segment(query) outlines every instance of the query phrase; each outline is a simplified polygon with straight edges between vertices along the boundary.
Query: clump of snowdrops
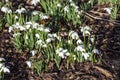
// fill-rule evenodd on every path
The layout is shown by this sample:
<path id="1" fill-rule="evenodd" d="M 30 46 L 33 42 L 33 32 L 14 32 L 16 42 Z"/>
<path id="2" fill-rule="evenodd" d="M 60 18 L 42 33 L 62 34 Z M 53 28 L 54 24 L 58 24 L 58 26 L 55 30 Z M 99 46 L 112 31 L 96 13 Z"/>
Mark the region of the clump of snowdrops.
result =
<path id="1" fill-rule="evenodd" d="M 10 71 L 8 67 L 4 65 L 6 64 L 4 63 L 5 59 L 1 57 L 0 58 L 0 80 L 4 80 L 4 74 L 6 73 L 10 73 Z"/>
<path id="2" fill-rule="evenodd" d="M 63 59 L 67 60 L 67 61 L 66 65 L 68 69 L 71 62 L 81 62 L 88 61 L 97 62 L 97 58 L 96 60 L 95 55 L 99 54 L 99 53 L 98 49 L 95 48 L 94 43 L 94 37 L 91 37 L 90 30 L 91 32 L 91 28 L 89 26 L 81 27 L 80 31 L 81 31 L 83 38 L 84 39 L 81 39 L 79 33 L 72 30 L 69 31 L 68 36 L 67 38 L 62 37 L 60 36 L 60 32 L 55 33 L 51 33 L 50 31 L 51 29 L 44 26 L 44 25 L 36 23 L 37 22 L 27 22 L 23 25 L 21 25 L 18 21 L 17 23 L 13 25 L 9 28 L 9 32 L 13 32 L 13 35 L 12 40 L 16 48 L 20 50 L 26 50 L 31 53 L 31 56 L 39 55 L 39 56 L 38 60 L 34 59 L 30 59 L 30 62 L 27 61 L 27 64 L 29 64 L 29 66 L 36 69 L 38 74 L 45 68 L 46 68 L 46 70 L 48 65 L 51 61 L 55 63 L 58 69 L 60 69 L 61 64 Z M 40 66 L 41 64 L 41 68 Z"/>

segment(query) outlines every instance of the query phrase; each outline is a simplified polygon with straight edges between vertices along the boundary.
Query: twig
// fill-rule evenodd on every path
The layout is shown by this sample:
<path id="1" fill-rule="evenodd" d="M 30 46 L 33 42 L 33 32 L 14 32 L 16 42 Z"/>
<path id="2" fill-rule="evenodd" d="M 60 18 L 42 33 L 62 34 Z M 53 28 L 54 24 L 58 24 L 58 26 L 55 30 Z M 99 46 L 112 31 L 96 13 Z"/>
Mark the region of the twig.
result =
<path id="1" fill-rule="evenodd" d="M 90 14 L 86 12 L 83 11 L 81 12 L 88 16 L 92 18 L 92 19 L 99 20 L 103 21 L 102 20 L 104 21 L 111 22 L 117 25 L 120 25 L 120 23 L 118 23 L 114 20 L 112 20 L 101 18 L 93 16 Z"/>

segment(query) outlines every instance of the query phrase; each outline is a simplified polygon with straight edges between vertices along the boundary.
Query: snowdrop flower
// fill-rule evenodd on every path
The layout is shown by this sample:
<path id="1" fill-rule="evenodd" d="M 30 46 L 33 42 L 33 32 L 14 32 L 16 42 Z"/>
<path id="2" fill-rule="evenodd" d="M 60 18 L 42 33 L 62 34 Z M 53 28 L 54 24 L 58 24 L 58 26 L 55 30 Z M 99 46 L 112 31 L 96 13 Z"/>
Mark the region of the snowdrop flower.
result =
<path id="1" fill-rule="evenodd" d="M 26 61 L 27 66 L 30 68 L 32 67 L 32 62 L 30 61 Z"/>
<path id="2" fill-rule="evenodd" d="M 56 50 L 56 54 L 58 54 L 61 58 L 65 58 L 65 56 L 69 56 L 70 54 L 67 49 L 60 48 Z"/>
<path id="3" fill-rule="evenodd" d="M 65 55 L 68 56 L 71 54 L 68 52 L 66 52 Z"/>
<path id="4" fill-rule="evenodd" d="M 18 16 L 15 16 L 15 20 L 19 19 L 18 18 Z"/>
<path id="5" fill-rule="evenodd" d="M 70 5 L 74 7 L 75 7 L 75 3 L 71 3 Z"/>
<path id="6" fill-rule="evenodd" d="M 10 70 L 6 67 L 5 66 L 3 63 L 0 63 L 0 74 L 2 72 L 6 73 L 10 73 Z"/>
<path id="7" fill-rule="evenodd" d="M 38 11 L 34 11 L 33 10 L 32 15 L 38 15 L 40 13 Z"/>
<path id="8" fill-rule="evenodd" d="M 37 43 L 38 45 L 42 45 L 43 41 L 42 40 L 38 40 Z"/>
<path id="9" fill-rule="evenodd" d="M 74 60 L 76 60 L 76 55 L 73 55 Z"/>
<path id="10" fill-rule="evenodd" d="M 72 0 L 69 0 L 69 2 L 72 2 Z"/>
<path id="11" fill-rule="evenodd" d="M 90 33 L 89 31 L 84 31 L 83 34 L 83 36 L 87 36 L 91 34 Z"/>
<path id="12" fill-rule="evenodd" d="M 32 25 L 32 22 L 26 22 L 26 25 Z"/>
<path id="13" fill-rule="evenodd" d="M 20 31 L 22 31 L 26 30 L 23 26 L 19 26 Z"/>
<path id="14" fill-rule="evenodd" d="M 24 8 L 20 8 L 22 9 L 18 9 L 17 8 L 16 13 L 22 14 L 20 13 L 25 13 L 26 11 L 26 9 Z"/>
<path id="15" fill-rule="evenodd" d="M 74 49 L 75 53 L 77 51 L 85 52 L 85 50 L 84 45 L 80 45 L 78 46 Z"/>
<path id="16" fill-rule="evenodd" d="M 39 0 L 32 0 L 31 3 L 31 4 L 35 6 L 41 1 Z"/>
<path id="17" fill-rule="evenodd" d="M 90 55 L 89 54 L 91 53 L 82 53 L 82 57 L 83 56 L 86 61 Z"/>
<path id="18" fill-rule="evenodd" d="M 0 68 L 4 66 L 3 63 L 0 63 Z"/>
<path id="19" fill-rule="evenodd" d="M 91 31 L 91 28 L 88 26 L 84 26 L 86 27 L 81 27 L 81 32 L 87 31 Z"/>
<path id="20" fill-rule="evenodd" d="M 104 10 L 106 10 L 108 14 L 111 14 L 112 8 L 104 8 Z"/>
<path id="21" fill-rule="evenodd" d="M 5 0 L 6 3 L 10 1 L 9 0 Z"/>
<path id="22" fill-rule="evenodd" d="M 12 25 L 11 27 L 10 25 L 8 32 L 10 33 L 13 29 Z"/>
<path id="23" fill-rule="evenodd" d="M 42 16 L 41 19 L 49 19 L 49 17 L 47 16 Z"/>
<path id="24" fill-rule="evenodd" d="M 34 55 L 37 54 L 37 50 L 33 50 L 29 52 L 32 53 L 32 56 L 36 56 Z"/>
<path id="25" fill-rule="evenodd" d="M 12 11 L 10 8 L 6 7 L 3 6 L 1 9 L 2 12 L 7 13 L 11 13 Z"/>
<path id="26" fill-rule="evenodd" d="M 71 31 L 69 33 L 70 38 L 71 37 L 73 38 L 71 39 L 76 39 L 76 41 L 79 37 L 77 32 Z"/>
<path id="27" fill-rule="evenodd" d="M 40 25 L 37 23 L 33 22 L 32 24 L 32 28 L 36 28 Z"/>
<path id="28" fill-rule="evenodd" d="M 72 43 L 70 42 L 72 41 L 68 40 L 68 44 Z"/>
<path id="29" fill-rule="evenodd" d="M 93 49 L 93 51 L 91 52 L 98 54 L 99 54 L 99 53 L 98 49 Z"/>
<path id="30" fill-rule="evenodd" d="M 37 29 L 41 31 L 44 31 L 44 28 L 40 26 L 37 28 Z"/>
<path id="31" fill-rule="evenodd" d="M 28 29 L 32 26 L 28 24 L 24 26 L 26 27 L 24 28 Z"/>
<path id="32" fill-rule="evenodd" d="M 3 72 L 6 73 L 10 73 L 10 71 L 7 67 L 3 67 Z"/>
<path id="33" fill-rule="evenodd" d="M 77 45 L 83 44 L 82 40 L 80 39 L 78 39 L 76 43 L 77 43 Z"/>
<path id="34" fill-rule="evenodd" d="M 58 2 L 57 7 L 61 7 L 61 4 L 59 3 Z"/>
<path id="35" fill-rule="evenodd" d="M 13 37 L 20 36 L 22 34 L 20 33 L 17 33 L 13 34 Z"/>
<path id="36" fill-rule="evenodd" d="M 35 37 L 39 39 L 40 39 L 40 38 L 39 34 L 35 34 Z"/>
<path id="37" fill-rule="evenodd" d="M 95 40 L 95 38 L 91 37 L 90 39 L 93 44 Z"/>
<path id="38" fill-rule="evenodd" d="M 54 38 L 49 38 L 45 41 L 48 43 L 49 43 L 55 40 Z"/>
<path id="39" fill-rule="evenodd" d="M 48 28 L 44 29 L 44 32 L 50 32 L 50 30 L 51 29 Z"/>
<path id="40" fill-rule="evenodd" d="M 0 58 L 0 62 L 3 61 L 5 61 L 5 59 L 1 57 Z"/>
<path id="41" fill-rule="evenodd" d="M 69 11 L 69 7 L 67 6 L 65 6 L 64 9 L 65 12 L 68 12 Z"/>

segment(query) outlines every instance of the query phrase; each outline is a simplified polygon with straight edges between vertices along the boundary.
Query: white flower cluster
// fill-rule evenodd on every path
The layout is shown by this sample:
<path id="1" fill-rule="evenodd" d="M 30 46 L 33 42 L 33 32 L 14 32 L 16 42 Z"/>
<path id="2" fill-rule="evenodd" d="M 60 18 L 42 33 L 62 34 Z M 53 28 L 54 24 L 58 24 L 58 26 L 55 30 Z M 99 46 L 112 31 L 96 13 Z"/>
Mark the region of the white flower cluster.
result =
<path id="1" fill-rule="evenodd" d="M 18 14 L 25 13 L 27 12 L 25 8 L 20 8 L 22 9 L 18 9 L 14 12 L 16 13 L 20 13 Z"/>
<path id="2" fill-rule="evenodd" d="M 12 10 L 8 7 L 4 7 L 4 5 L 1 9 L 2 12 L 7 13 L 12 13 Z"/>
<path id="3" fill-rule="evenodd" d="M 59 36 L 55 33 L 51 34 L 49 32 L 48 37 L 46 41 L 48 43 L 49 43 L 56 40 L 56 39 L 60 41 L 61 41 L 61 37 Z"/>
<path id="4" fill-rule="evenodd" d="M 0 74 L 2 72 L 6 73 L 10 73 L 10 71 L 8 67 L 6 67 L 4 63 L 1 63 L 1 61 L 5 61 L 5 59 L 4 58 L 0 58 Z"/>
<path id="5" fill-rule="evenodd" d="M 67 49 L 60 48 L 56 50 L 56 54 L 58 54 L 61 58 L 65 58 L 65 56 L 69 56 L 70 54 Z"/>
<path id="6" fill-rule="evenodd" d="M 40 39 L 36 42 L 38 46 L 39 45 L 41 47 L 47 47 L 47 43 L 46 45 L 45 42 L 42 40 Z"/>
<path id="7" fill-rule="evenodd" d="M 81 31 L 83 34 L 83 36 L 89 36 L 90 35 L 90 31 L 93 30 L 88 26 L 84 26 L 86 27 L 81 27 Z"/>
<path id="8" fill-rule="evenodd" d="M 26 31 L 31 28 L 34 29 L 35 29 L 45 32 L 50 32 L 50 29 L 48 28 L 44 28 L 43 25 L 39 25 L 38 23 L 34 22 L 26 22 L 25 25 L 21 25 L 18 21 L 17 23 L 12 25 L 12 26 L 9 27 L 9 31 L 10 33 L 13 29 L 17 29 L 21 31 Z"/>

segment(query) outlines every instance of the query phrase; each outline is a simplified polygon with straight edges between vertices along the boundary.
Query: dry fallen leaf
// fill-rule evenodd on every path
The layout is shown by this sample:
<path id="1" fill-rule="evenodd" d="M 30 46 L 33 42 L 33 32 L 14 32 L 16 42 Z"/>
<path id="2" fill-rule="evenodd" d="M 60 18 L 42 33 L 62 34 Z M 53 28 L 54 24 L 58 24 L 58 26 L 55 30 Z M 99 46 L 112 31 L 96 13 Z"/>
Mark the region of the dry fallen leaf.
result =
<path id="1" fill-rule="evenodd" d="M 102 68 L 97 66 L 93 66 L 93 68 L 97 69 L 99 71 L 107 77 L 113 78 L 112 73 L 111 73 L 108 71 Z"/>

